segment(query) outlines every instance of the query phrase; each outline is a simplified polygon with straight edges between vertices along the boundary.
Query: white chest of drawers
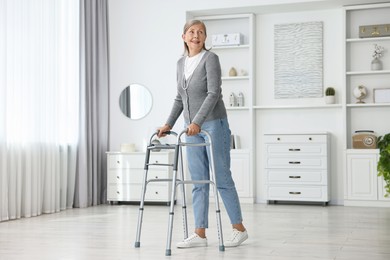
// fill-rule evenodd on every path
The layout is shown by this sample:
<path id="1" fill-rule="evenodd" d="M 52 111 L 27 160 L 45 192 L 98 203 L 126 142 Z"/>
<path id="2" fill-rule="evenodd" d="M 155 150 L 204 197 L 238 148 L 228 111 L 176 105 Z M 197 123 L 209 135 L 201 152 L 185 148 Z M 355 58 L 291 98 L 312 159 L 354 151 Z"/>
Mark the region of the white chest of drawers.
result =
<path id="1" fill-rule="evenodd" d="M 107 201 L 112 202 L 126 201 L 129 202 L 140 202 L 142 185 L 144 173 L 145 153 L 141 152 L 128 153 L 114 152 L 107 152 Z M 170 183 L 166 182 L 151 183 L 147 187 L 145 202 L 149 202 L 170 203 L 171 187 Z M 158 166 L 160 167 L 149 167 L 148 174 L 148 179 L 153 178 L 172 178 L 172 167 Z M 149 162 L 171 164 L 173 160 L 173 152 L 153 152 Z"/>
<path id="2" fill-rule="evenodd" d="M 325 132 L 319 133 L 291 134 L 264 134 L 264 161 L 265 167 L 264 171 L 265 189 L 265 194 L 267 202 L 276 201 L 294 201 L 321 202 L 325 205 L 330 200 L 329 173 L 329 134 Z"/>

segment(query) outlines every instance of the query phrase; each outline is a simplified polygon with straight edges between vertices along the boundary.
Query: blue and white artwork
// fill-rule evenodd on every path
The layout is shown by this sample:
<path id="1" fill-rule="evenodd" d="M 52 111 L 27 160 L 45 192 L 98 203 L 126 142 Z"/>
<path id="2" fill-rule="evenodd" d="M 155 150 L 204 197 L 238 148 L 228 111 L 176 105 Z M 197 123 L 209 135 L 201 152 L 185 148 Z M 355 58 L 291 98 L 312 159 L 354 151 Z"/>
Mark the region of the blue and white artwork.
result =
<path id="1" fill-rule="evenodd" d="M 275 79 L 274 95 L 276 99 L 291 98 L 317 98 L 323 96 L 323 22 L 305 22 L 299 23 L 279 24 L 274 26 L 274 81 Z"/>

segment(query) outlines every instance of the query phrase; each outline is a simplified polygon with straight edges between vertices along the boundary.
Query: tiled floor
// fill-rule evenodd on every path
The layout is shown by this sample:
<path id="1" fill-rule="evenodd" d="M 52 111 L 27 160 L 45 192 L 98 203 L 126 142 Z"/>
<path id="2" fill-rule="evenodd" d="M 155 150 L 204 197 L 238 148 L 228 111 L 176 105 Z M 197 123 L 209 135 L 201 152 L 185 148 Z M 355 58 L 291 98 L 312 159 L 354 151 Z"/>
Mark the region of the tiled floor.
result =
<path id="1" fill-rule="evenodd" d="M 205 248 L 181 249 L 174 247 L 176 242 L 182 239 L 181 206 L 176 206 L 174 224 L 172 255 L 167 258 L 165 251 L 169 207 L 145 205 L 143 228 L 140 248 L 134 248 L 138 211 L 138 205 L 105 205 L 81 209 L 71 209 L 58 213 L 0 223 L 0 260 L 27 259 L 51 260 L 120 259 L 262 259 L 272 260 L 287 259 L 314 260 L 319 259 L 390 260 L 390 208 L 371 208 L 332 206 L 323 207 L 316 205 L 285 205 L 243 204 L 244 223 L 249 231 L 249 239 L 238 248 L 228 248 L 223 252 L 218 251 L 218 244 L 215 214 L 210 210 L 210 228 L 208 232 L 209 247 Z M 223 208 L 222 222 L 225 239 L 230 235 L 230 225 Z M 191 208 L 188 215 L 190 228 L 193 222 Z"/>

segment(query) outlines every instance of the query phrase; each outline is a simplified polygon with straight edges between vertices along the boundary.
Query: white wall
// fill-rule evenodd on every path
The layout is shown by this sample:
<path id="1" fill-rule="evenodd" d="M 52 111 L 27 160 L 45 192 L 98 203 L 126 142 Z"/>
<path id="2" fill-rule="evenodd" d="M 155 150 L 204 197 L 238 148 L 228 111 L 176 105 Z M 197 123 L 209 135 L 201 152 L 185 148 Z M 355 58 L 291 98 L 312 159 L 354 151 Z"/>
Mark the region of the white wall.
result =
<path id="1" fill-rule="evenodd" d="M 164 123 L 171 107 L 175 92 L 175 72 L 176 62 L 182 51 L 182 47 L 180 39 L 182 25 L 185 20 L 185 14 L 184 7 L 177 6 L 177 12 L 170 1 L 153 1 L 149 0 L 143 1 L 115 0 L 109 2 L 110 46 L 110 150 L 119 150 L 121 143 L 135 143 L 138 150 L 143 150 L 143 138 L 150 136 L 153 129 Z M 149 115 L 139 120 L 130 120 L 121 113 L 118 102 L 120 93 L 124 87 L 132 83 L 138 83 L 145 86 L 152 92 L 153 100 L 153 106 Z"/>
<path id="2" fill-rule="evenodd" d="M 163 1 L 153 0 L 136 1 L 132 0 L 109 0 L 110 36 L 110 151 L 119 150 L 121 143 L 135 143 L 138 150 L 144 150 L 144 141 L 159 126 L 164 123 L 169 112 L 176 92 L 176 62 L 183 50 L 181 35 L 187 12 L 191 15 L 205 14 L 207 10 L 216 9 L 225 11 L 244 10 L 248 12 L 256 9 L 248 8 L 255 5 L 261 14 L 257 15 L 257 48 L 256 52 L 257 72 L 257 105 L 316 104 L 323 101 L 318 99 L 299 99 L 273 100 L 273 88 L 268 86 L 273 86 L 273 25 L 279 23 L 314 21 L 324 21 L 324 86 L 334 86 L 340 95 L 342 83 L 342 62 L 343 58 L 342 43 L 342 13 L 340 8 L 334 8 L 318 11 L 297 11 L 307 9 L 306 2 L 321 4 L 338 1 L 270 0 L 257 1 L 253 0 L 213 0 L 183 1 L 167 0 Z M 342 163 L 343 151 L 343 113 L 341 108 L 321 109 L 257 110 L 257 161 L 261 163 L 262 153 L 262 133 L 280 131 L 287 129 L 294 131 L 328 131 L 332 133 L 332 141 L 331 196 L 333 204 L 343 204 L 343 167 Z M 119 110 L 118 99 L 122 89 L 131 83 L 138 83 L 144 85 L 153 93 L 153 107 L 149 115 L 139 120 L 129 120 Z M 259 164 L 255 172 L 257 185 L 256 198 L 257 202 L 263 202 L 261 173 L 263 167 Z M 181 119 L 176 125 L 174 130 L 179 131 L 183 128 Z M 301 3 L 301 10 L 290 3 Z M 286 8 L 296 9 L 286 13 Z M 337 96 L 339 103 L 342 96 Z"/>
<path id="3" fill-rule="evenodd" d="M 323 21 L 323 79 L 324 87 L 331 86 L 335 87 L 337 93 L 336 97 L 340 104 L 343 82 L 343 54 L 342 45 L 343 41 L 342 28 L 342 10 L 339 8 L 326 10 L 267 14 L 257 16 L 257 58 L 257 79 L 256 98 L 258 106 L 286 106 L 324 105 L 324 98 L 274 99 L 274 82 L 273 65 L 274 61 L 273 52 L 274 43 L 273 32 L 274 24 L 295 23 L 314 21 Z M 343 115 L 341 107 L 337 108 L 325 109 L 319 108 L 273 109 L 257 110 L 256 116 L 257 120 L 256 132 L 257 140 L 257 163 L 263 160 L 262 139 L 263 134 L 288 131 L 295 132 L 311 132 L 328 131 L 331 135 L 331 178 L 330 183 L 332 204 L 342 204 L 343 200 L 343 132 Z M 257 187 L 263 187 L 262 174 L 257 174 Z M 263 201 L 264 196 L 258 188 L 257 201 Z M 262 172 L 262 167 L 261 163 L 257 164 L 258 173 Z"/>
<path id="4" fill-rule="evenodd" d="M 233 0 L 199 0 L 195 1 L 169 0 L 160 1 L 156 0 L 144 0 L 140 1 L 130 0 L 109 0 L 110 60 L 110 150 L 118 150 L 121 143 L 135 143 L 139 150 L 143 149 L 143 139 L 151 134 L 156 127 L 164 123 L 171 107 L 176 90 L 175 76 L 176 62 L 183 51 L 181 36 L 183 26 L 186 20 L 186 12 L 226 8 L 235 9 L 256 6 L 264 6 L 298 2 L 300 3 L 309 2 L 319 3 L 329 1 L 319 0 L 243 0 L 239 1 Z M 153 108 L 148 116 L 140 120 L 130 120 L 121 113 L 118 103 L 120 92 L 131 83 L 138 83 L 147 87 L 153 94 Z M 182 120 L 177 125 L 177 131 L 182 130 Z M 247 8 L 246 12 L 250 12 L 253 8 Z"/>

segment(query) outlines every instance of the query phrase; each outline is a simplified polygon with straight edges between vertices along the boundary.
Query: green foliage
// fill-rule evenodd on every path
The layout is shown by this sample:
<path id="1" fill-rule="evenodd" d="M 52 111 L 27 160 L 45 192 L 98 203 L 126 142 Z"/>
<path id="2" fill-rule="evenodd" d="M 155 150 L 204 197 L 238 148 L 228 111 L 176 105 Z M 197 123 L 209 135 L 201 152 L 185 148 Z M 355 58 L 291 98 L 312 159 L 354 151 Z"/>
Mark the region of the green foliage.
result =
<path id="1" fill-rule="evenodd" d="M 325 95 L 328 96 L 334 96 L 335 94 L 335 89 L 332 87 L 328 87 L 325 91 Z"/>
<path id="2" fill-rule="evenodd" d="M 378 176 L 383 176 L 383 177 L 385 181 L 385 187 L 386 193 L 385 197 L 389 197 L 390 193 L 390 133 L 387 134 L 379 137 L 378 140 L 378 146 L 380 154 L 380 156 L 377 167 L 378 172 Z"/>

